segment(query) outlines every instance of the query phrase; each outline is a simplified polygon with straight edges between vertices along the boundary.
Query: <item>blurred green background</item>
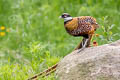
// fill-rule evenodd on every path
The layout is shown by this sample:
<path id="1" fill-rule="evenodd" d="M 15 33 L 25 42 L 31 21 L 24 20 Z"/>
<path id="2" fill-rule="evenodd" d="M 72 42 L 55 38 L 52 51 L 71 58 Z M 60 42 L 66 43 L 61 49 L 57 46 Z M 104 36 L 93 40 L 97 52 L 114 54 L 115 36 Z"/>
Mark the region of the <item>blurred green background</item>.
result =
<path id="1" fill-rule="evenodd" d="M 82 38 L 77 37 L 73 37 L 66 33 L 65 29 L 64 28 L 64 21 L 58 17 L 63 13 L 67 12 L 68 13 L 72 16 L 91 16 L 95 17 L 100 26 L 100 28 L 95 32 L 100 35 L 98 36 L 100 37 L 96 37 L 91 41 L 97 41 L 99 45 L 100 45 L 114 41 L 118 40 L 120 37 L 120 0 L 0 0 L 0 80 L 24 80 L 31 76 L 44 70 L 61 60 L 63 57 L 69 53 L 75 48 Z M 44 78 L 39 78 L 39 80 L 54 80 L 54 73 L 49 76 Z"/>

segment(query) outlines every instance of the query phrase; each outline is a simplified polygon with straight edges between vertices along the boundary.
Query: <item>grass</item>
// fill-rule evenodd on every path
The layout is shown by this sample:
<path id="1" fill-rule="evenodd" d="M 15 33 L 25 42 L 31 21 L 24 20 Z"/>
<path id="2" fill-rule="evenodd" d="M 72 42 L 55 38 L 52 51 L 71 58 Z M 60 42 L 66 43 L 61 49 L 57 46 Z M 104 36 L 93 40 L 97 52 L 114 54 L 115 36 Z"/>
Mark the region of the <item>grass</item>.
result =
<path id="1" fill-rule="evenodd" d="M 24 80 L 33 75 L 40 72 L 56 63 L 73 50 L 77 45 L 81 39 L 81 38 L 73 37 L 67 34 L 63 26 L 63 20 L 62 20 L 58 18 L 62 13 L 66 12 L 72 15 L 73 16 L 92 16 L 96 18 L 101 27 L 95 32 L 101 35 L 97 38 L 92 39 L 96 40 L 99 44 L 100 45 L 114 41 L 119 39 L 120 37 L 119 35 L 120 31 L 120 11 L 119 13 L 120 8 L 119 4 L 120 2 L 119 0 L 113 1 L 115 0 L 74 0 L 76 1 L 70 0 L 0 0 L 0 27 L 4 25 L 5 29 L 0 29 L 0 80 Z M 48 77 L 44 78 L 38 78 L 41 80 L 54 80 L 54 74 L 53 74 Z M 5 33 L 2 37 L 1 32 L 5 32 Z"/>

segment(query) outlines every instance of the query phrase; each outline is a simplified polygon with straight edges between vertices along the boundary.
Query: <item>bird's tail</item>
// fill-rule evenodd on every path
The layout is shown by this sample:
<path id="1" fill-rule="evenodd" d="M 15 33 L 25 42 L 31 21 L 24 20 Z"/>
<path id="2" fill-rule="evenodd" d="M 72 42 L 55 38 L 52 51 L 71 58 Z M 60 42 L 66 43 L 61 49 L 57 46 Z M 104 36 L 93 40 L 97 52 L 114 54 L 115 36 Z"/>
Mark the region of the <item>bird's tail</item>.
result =
<path id="1" fill-rule="evenodd" d="M 82 48 L 85 43 L 86 39 L 88 39 L 87 44 L 86 43 L 85 47 L 90 47 L 90 42 L 92 38 L 93 34 L 91 34 L 87 37 L 89 38 L 83 37 L 82 41 L 79 43 L 79 45 L 73 50 L 76 50 Z"/>

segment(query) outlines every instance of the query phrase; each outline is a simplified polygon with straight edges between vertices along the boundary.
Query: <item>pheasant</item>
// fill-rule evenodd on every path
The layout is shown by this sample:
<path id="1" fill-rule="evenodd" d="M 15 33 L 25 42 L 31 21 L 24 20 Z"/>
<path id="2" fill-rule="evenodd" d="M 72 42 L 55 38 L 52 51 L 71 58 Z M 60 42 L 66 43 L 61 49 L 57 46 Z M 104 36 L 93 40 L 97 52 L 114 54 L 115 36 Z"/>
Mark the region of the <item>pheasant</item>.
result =
<path id="1" fill-rule="evenodd" d="M 89 47 L 91 39 L 94 33 L 99 26 L 96 21 L 96 19 L 90 16 L 85 16 L 75 17 L 71 17 L 68 13 L 64 13 L 59 17 L 64 19 L 64 26 L 67 32 L 71 35 L 76 37 L 81 36 L 83 37 L 82 41 L 80 43 L 75 49 L 76 51 L 78 48 L 78 52 L 79 52 L 85 48 L 85 47 Z M 58 63 L 54 65 L 48 69 L 36 75 L 29 79 L 28 80 L 34 79 L 38 77 L 39 76 L 44 74 L 44 76 L 48 75 L 56 70 L 56 68 L 58 64 Z"/>
<path id="2" fill-rule="evenodd" d="M 94 33 L 99 26 L 96 21 L 96 19 L 90 16 L 85 16 L 75 17 L 71 17 L 68 13 L 64 13 L 59 17 L 64 19 L 64 26 L 67 32 L 71 35 L 76 37 L 81 36 L 83 36 L 83 40 L 82 41 L 78 46 L 76 49 L 80 49 L 80 51 L 86 47 L 89 47 L 90 43 L 90 41 Z"/>

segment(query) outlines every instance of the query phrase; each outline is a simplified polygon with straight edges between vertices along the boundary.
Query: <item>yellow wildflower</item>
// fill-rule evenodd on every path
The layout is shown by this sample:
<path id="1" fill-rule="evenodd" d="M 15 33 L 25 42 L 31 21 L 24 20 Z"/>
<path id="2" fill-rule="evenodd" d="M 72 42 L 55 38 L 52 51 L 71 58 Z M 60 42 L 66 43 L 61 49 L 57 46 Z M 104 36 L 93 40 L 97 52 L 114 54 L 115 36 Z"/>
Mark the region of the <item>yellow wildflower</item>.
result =
<path id="1" fill-rule="evenodd" d="M 0 27 L 1 30 L 5 30 L 5 27 L 3 26 Z"/>
<path id="2" fill-rule="evenodd" d="M 0 36 L 5 36 L 5 32 L 0 32 Z"/>

